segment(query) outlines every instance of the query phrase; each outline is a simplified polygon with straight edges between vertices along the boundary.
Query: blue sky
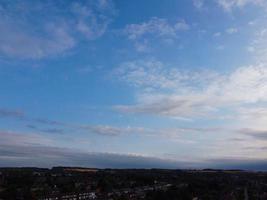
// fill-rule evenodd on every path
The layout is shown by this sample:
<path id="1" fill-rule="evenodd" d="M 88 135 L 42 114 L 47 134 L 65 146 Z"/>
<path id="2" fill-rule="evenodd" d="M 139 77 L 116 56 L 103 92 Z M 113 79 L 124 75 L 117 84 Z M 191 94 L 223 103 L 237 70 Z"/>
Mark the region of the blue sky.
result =
<path id="1" fill-rule="evenodd" d="M 219 167 L 223 168 L 266 169 L 267 127 L 266 123 L 267 117 L 267 3 L 263 0 L 168 0 L 124 1 L 120 0 L 54 1 L 50 0 L 40 1 L 7 1 L 0 2 L 0 166 L 45 166 L 66 165 L 94 167 L 144 167 L 185 168 Z"/>

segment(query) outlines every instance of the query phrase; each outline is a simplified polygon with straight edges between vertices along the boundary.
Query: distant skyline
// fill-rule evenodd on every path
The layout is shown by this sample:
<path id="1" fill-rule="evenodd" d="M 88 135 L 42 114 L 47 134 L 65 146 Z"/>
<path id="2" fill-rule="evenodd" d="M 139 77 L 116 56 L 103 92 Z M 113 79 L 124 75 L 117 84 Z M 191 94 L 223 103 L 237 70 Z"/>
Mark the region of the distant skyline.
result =
<path id="1" fill-rule="evenodd" d="M 61 165 L 108 168 L 220 168 L 267 169 L 267 0 L 138 0 L 134 1 L 120 0 L 16 0 L 12 1 L 2 0 L 0 6 L 0 166 L 27 166 L 48 167 Z"/>

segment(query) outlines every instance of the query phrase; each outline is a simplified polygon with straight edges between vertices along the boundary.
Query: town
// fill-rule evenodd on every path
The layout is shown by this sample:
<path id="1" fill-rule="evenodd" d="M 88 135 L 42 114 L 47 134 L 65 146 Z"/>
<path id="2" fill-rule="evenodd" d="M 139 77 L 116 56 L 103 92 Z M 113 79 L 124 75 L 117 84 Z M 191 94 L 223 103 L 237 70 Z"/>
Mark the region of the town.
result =
<path id="1" fill-rule="evenodd" d="M 92 200 L 136 200 L 140 199 L 155 200 L 165 199 L 172 200 L 182 199 L 183 200 L 207 200 L 211 199 L 232 200 L 241 200 L 256 199 L 263 200 L 267 199 L 267 173 L 235 170 L 214 170 L 210 169 L 198 170 L 178 170 L 156 169 L 101 169 L 85 168 L 63 167 L 55 167 L 51 169 L 33 168 L 0 168 L 0 200 Z"/>

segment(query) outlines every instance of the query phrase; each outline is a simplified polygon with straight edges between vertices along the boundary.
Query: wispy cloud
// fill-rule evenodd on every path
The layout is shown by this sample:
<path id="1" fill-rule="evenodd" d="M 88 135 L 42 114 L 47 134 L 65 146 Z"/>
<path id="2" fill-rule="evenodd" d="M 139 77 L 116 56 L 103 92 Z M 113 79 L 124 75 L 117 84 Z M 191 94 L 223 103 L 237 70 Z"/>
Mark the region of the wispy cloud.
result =
<path id="1" fill-rule="evenodd" d="M 0 34 L 1 41 L 0 50 L 1 53 L 9 56 L 23 58 L 31 58 L 35 59 L 45 57 L 51 55 L 56 55 L 61 53 L 73 47 L 75 44 L 74 38 L 70 36 L 65 26 L 57 25 L 52 25 L 44 32 L 48 35 L 44 37 L 30 34 L 25 31 L 20 31 L 17 25 L 11 25 L 11 22 L 6 22 L 0 21 L 0 29 L 2 30 Z"/>
<path id="2" fill-rule="evenodd" d="M 68 127 L 68 124 L 64 123 L 59 121 L 42 118 L 33 118 L 26 114 L 24 111 L 12 109 L 0 108 L 0 118 L 12 118 L 13 120 L 17 120 L 22 121 L 26 123 L 31 123 L 27 125 L 28 128 L 37 130 L 43 132 L 58 133 L 62 133 L 64 132 L 63 129 L 53 128 L 39 128 L 39 125 L 50 126 L 55 126 Z"/>
<path id="3" fill-rule="evenodd" d="M 221 7 L 227 11 L 231 11 L 232 9 L 238 7 L 236 8 L 240 8 L 249 4 L 259 5 L 262 6 L 266 3 L 265 0 L 217 0 L 217 2 Z"/>
<path id="4" fill-rule="evenodd" d="M 262 140 L 267 140 L 267 129 L 265 130 L 254 129 L 246 128 L 247 129 L 243 129 L 239 130 L 239 133 L 244 134 L 257 139 Z"/>
<path id="5" fill-rule="evenodd" d="M 18 1 L 11 3 L 2 2 L 0 5 L 1 9 L 0 18 L 0 53 L 6 56 L 27 59 L 38 59 L 61 54 L 73 48 L 83 35 L 90 40 L 95 39 L 103 35 L 107 28 L 107 27 L 111 20 L 111 6 L 106 5 L 109 1 L 105 4 L 100 0 L 98 1 L 88 1 L 83 3 L 71 1 L 63 5 L 58 2 L 30 1 Z M 102 4 L 107 6 L 101 6 Z"/>
<path id="6" fill-rule="evenodd" d="M 223 45 L 218 45 L 217 47 L 216 45 L 216 50 L 220 50 L 221 51 L 225 49 L 225 46 Z"/>
<path id="7" fill-rule="evenodd" d="M 85 36 L 86 36 L 86 38 L 90 40 L 95 39 L 103 35 L 105 32 L 108 26 L 111 22 L 112 20 L 112 16 L 115 12 L 113 2 L 110 0 L 108 1 L 104 0 L 99 0 L 92 3 L 82 4 L 78 2 L 74 2 L 71 6 L 71 11 L 75 14 L 77 15 L 77 22 L 76 27 L 79 32 Z"/>
<path id="8" fill-rule="evenodd" d="M 153 168 L 157 167 L 162 168 L 180 168 L 192 165 L 192 163 L 188 162 L 178 161 L 156 157 L 139 154 L 129 153 L 123 153 L 91 152 L 81 151 L 77 149 L 61 147 L 57 147 L 51 143 L 47 146 L 48 140 L 42 137 L 34 134 L 22 133 L 6 132 L 0 131 L 1 140 L 0 143 L 0 166 L 30 166 L 49 167 L 61 165 L 68 166 L 80 166 L 104 168 Z"/>
<path id="9" fill-rule="evenodd" d="M 36 145 L 27 143 L 25 146 L 24 141 L 22 144 L 12 142 L 18 140 L 17 135 L 13 135 L 10 133 L 4 133 L 4 136 L 8 135 L 8 140 L 4 138 L 5 144 L 0 140 L 0 167 L 17 166 L 21 167 L 26 166 L 42 167 L 65 166 L 98 167 L 96 168 L 170 168 L 174 169 L 193 168 L 223 168 L 250 169 L 259 170 L 266 169 L 267 164 L 264 159 L 253 158 L 255 159 L 240 157 L 221 157 L 206 159 L 201 161 L 197 160 L 193 162 L 186 160 L 170 158 L 156 157 L 147 155 L 131 153 L 107 152 L 93 152 L 81 151 L 76 149 L 70 148 L 42 145 L 43 144 Z M 27 138 L 29 138 L 35 142 L 36 140 L 28 135 Z M 41 142 L 38 138 L 37 141 Z"/>
<path id="10" fill-rule="evenodd" d="M 180 32 L 188 31 L 190 29 L 190 25 L 183 19 L 178 20 L 174 22 L 173 23 L 166 19 L 154 17 L 149 20 L 138 24 L 128 24 L 122 31 L 123 34 L 127 36 L 128 39 L 134 42 L 137 49 L 143 51 L 144 47 L 148 48 L 148 44 L 150 40 L 156 39 L 160 39 L 163 41 L 177 39 L 178 36 Z M 140 49 L 141 45 L 142 43 L 142 49 L 141 47 Z"/>
<path id="11" fill-rule="evenodd" d="M 131 24 L 127 25 L 123 31 L 127 36 L 129 39 L 134 40 L 143 37 L 147 35 L 150 35 L 158 37 L 176 37 L 179 31 L 185 31 L 189 29 L 191 27 L 183 20 L 179 20 L 174 23 L 170 23 L 167 19 L 153 17 L 149 21 L 138 24 Z"/>
<path id="12" fill-rule="evenodd" d="M 226 29 L 226 33 L 229 34 L 233 34 L 238 32 L 238 29 L 236 28 L 232 28 L 234 27 Z"/>
<path id="13" fill-rule="evenodd" d="M 267 113 L 267 107 L 262 105 L 257 105 L 259 106 L 250 106 L 242 107 L 238 108 L 238 112 L 239 116 L 238 117 L 241 121 L 241 123 L 252 126 L 254 128 L 259 128 L 266 127 Z"/>
<path id="14" fill-rule="evenodd" d="M 28 120 L 31 121 L 36 122 L 38 123 L 48 125 L 57 125 L 61 126 L 60 125 L 64 126 L 64 123 L 59 121 L 47 119 L 41 118 L 32 118 Z"/>
<path id="15" fill-rule="evenodd" d="M 53 144 L 52 140 L 38 134 L 34 133 L 22 132 L 6 131 L 0 130 L 0 135 L 1 139 L 0 142 L 1 146 L 4 145 L 17 145 L 21 146 L 36 145 L 44 145 Z"/>
<path id="16" fill-rule="evenodd" d="M 0 108 L 0 117 L 12 117 L 21 119 L 24 118 L 25 114 L 21 111 L 7 109 L 3 108 Z"/>
<path id="17" fill-rule="evenodd" d="M 267 27 L 265 22 L 264 21 L 259 29 L 258 27 L 255 31 L 255 33 L 251 42 L 247 49 L 253 55 L 257 61 L 258 62 L 266 62 L 267 60 L 266 58 L 267 54 L 267 38 L 266 40 L 267 33 Z"/>
<path id="18" fill-rule="evenodd" d="M 232 113 L 240 106 L 249 104 L 257 107 L 257 103 L 266 101 L 267 90 L 266 86 L 267 82 L 267 67 L 264 65 L 247 66 L 238 68 L 231 73 L 227 74 L 220 74 L 212 72 L 206 72 L 204 77 L 203 72 L 183 72 L 174 68 L 162 67 L 164 63 L 148 60 L 150 61 L 137 61 L 125 63 L 117 71 L 120 75 L 121 80 L 126 82 L 135 87 L 139 88 L 137 95 L 137 105 L 120 105 L 115 108 L 123 112 L 136 113 L 142 113 L 165 116 L 188 118 L 187 117 L 211 116 L 211 114 L 215 116 L 224 109 L 232 109 Z"/>
<path id="19" fill-rule="evenodd" d="M 220 37 L 222 35 L 221 32 L 217 32 L 213 34 L 213 37 Z"/>
<path id="20" fill-rule="evenodd" d="M 40 128 L 35 125 L 27 125 L 26 127 L 35 131 L 47 133 L 56 134 L 61 134 L 65 133 L 65 130 L 64 129 L 54 128 Z"/>
<path id="21" fill-rule="evenodd" d="M 113 74 L 120 77 L 120 80 L 126 82 L 130 85 L 136 87 L 140 89 L 149 90 L 163 89 L 170 90 L 184 90 L 191 87 L 195 84 L 199 84 L 199 87 L 203 86 L 206 82 L 217 77 L 215 73 L 204 71 L 200 72 L 183 71 L 168 65 L 167 66 L 161 62 L 155 59 L 149 59 L 145 60 L 140 60 L 125 62 L 123 63 L 117 68 L 113 71 Z M 206 76 L 202 76 L 205 72 Z"/>
<path id="22" fill-rule="evenodd" d="M 129 127 L 131 126 L 125 127 L 119 127 L 104 125 L 97 125 L 95 126 L 89 125 L 85 126 L 80 126 L 80 129 L 86 130 L 87 132 L 102 135 L 113 136 L 117 136 L 131 134 L 137 134 L 148 133 L 149 131 L 150 130 L 140 127 Z"/>
<path id="23" fill-rule="evenodd" d="M 193 0 L 193 3 L 194 7 L 198 9 L 199 10 L 203 9 L 204 5 L 204 0 Z"/>
<path id="24" fill-rule="evenodd" d="M 161 138 L 165 140 L 170 140 L 174 142 L 183 142 L 194 143 L 193 139 L 191 140 L 184 139 L 183 137 L 190 134 L 204 134 L 217 132 L 223 132 L 224 130 L 225 129 L 219 127 L 197 128 L 189 128 L 185 127 L 175 128 L 151 128 L 131 126 L 126 127 L 122 127 L 107 125 L 89 125 L 85 126 L 81 126 L 80 129 L 85 131 L 85 133 L 98 134 L 98 135 L 111 136 L 119 136 L 136 135 L 145 137 L 156 138 Z"/>

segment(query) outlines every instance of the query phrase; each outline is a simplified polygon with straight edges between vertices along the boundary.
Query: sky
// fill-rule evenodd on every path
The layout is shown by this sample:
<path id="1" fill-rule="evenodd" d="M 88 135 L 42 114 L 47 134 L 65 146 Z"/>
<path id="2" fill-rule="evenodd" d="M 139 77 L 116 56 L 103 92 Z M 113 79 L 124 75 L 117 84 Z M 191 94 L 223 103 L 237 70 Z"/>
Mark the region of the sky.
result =
<path id="1" fill-rule="evenodd" d="M 0 3 L 0 166 L 26 166 L 49 167 L 62 165 L 73 166 L 109 168 L 235 168 L 267 171 L 267 2 L 263 0 L 132 0 L 3 0 Z"/>

